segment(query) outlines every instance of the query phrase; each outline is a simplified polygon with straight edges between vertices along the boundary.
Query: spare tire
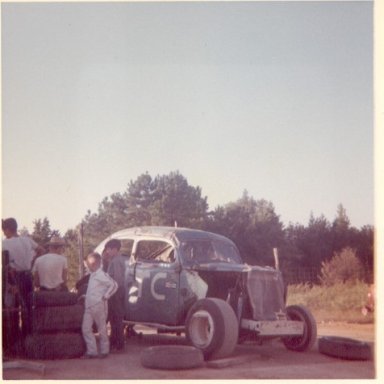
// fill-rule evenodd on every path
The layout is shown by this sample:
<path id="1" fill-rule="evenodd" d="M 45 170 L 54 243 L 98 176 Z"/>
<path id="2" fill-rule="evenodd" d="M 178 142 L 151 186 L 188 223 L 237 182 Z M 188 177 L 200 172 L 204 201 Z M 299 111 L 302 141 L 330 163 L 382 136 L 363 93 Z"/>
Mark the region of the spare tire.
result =
<path id="1" fill-rule="evenodd" d="M 85 344 L 82 335 L 79 333 L 59 333 L 55 334 L 36 334 L 28 335 L 25 340 L 25 350 L 27 358 L 36 359 L 63 359 L 76 358 L 82 356 L 85 352 Z"/>
<path id="2" fill-rule="evenodd" d="M 318 343 L 318 348 L 320 353 L 334 357 L 350 360 L 370 360 L 372 357 L 372 352 L 371 347 L 368 343 L 353 339 L 349 338 L 340 337 L 332 336 L 327 336 L 319 338 Z"/>
<path id="3" fill-rule="evenodd" d="M 80 331 L 81 329 L 84 311 L 84 306 L 80 304 L 75 304 L 77 305 L 41 307 L 33 308 L 32 313 L 32 332 L 37 333 L 59 331 Z"/>
<path id="4" fill-rule="evenodd" d="M 64 306 L 73 305 L 78 302 L 78 294 L 71 292 L 64 292 L 44 291 L 41 291 L 32 293 L 32 304 L 35 308 L 39 307 L 56 306 Z"/>
<path id="5" fill-rule="evenodd" d="M 202 351 L 192 346 L 172 345 L 166 345 L 164 346 L 155 346 L 144 349 L 141 355 L 141 363 L 145 368 L 174 370 L 185 369 L 190 369 L 200 367 L 204 364 L 204 359 Z"/>

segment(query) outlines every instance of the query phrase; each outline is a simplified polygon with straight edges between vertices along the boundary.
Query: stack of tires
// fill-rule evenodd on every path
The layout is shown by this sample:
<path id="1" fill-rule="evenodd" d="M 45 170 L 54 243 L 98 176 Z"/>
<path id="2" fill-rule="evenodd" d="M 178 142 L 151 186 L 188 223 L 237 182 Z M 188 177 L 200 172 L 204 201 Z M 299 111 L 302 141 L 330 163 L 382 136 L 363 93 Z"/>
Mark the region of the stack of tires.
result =
<path id="1" fill-rule="evenodd" d="M 9 263 L 9 252 L 6 250 L 2 250 L 2 272 L 1 270 L 2 277 L 2 350 L 4 355 L 9 355 L 16 351 L 21 337 L 19 326 L 19 309 L 17 297 L 10 289 L 8 269 Z"/>
<path id="2" fill-rule="evenodd" d="M 85 353 L 85 345 L 81 331 L 81 327 L 84 310 L 83 304 L 78 304 L 78 294 L 69 292 L 58 292 L 42 291 L 33 293 L 31 314 L 32 332 L 25 338 L 25 350 L 27 358 L 38 359 L 62 359 L 79 357 Z"/>

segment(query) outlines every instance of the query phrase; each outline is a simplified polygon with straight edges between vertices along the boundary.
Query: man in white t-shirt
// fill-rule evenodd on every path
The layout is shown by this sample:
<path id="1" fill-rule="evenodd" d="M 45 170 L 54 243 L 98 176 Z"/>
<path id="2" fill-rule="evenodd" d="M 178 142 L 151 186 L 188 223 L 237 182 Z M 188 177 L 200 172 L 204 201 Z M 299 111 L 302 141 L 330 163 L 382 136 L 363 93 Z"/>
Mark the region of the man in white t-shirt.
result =
<path id="1" fill-rule="evenodd" d="M 67 258 L 62 254 L 65 246 L 65 241 L 57 236 L 53 236 L 48 244 L 49 248 L 49 252 L 48 253 L 37 258 L 32 269 L 34 276 L 34 285 L 41 290 L 52 291 L 67 291 L 67 271 L 68 269 Z"/>
<path id="2" fill-rule="evenodd" d="M 33 290 L 31 268 L 34 258 L 44 252 L 43 247 L 39 246 L 33 239 L 27 236 L 19 236 L 17 231 L 18 227 L 17 222 L 13 217 L 2 220 L 2 228 L 5 238 L 2 242 L 2 251 L 8 253 L 8 262 L 6 266 L 8 274 L 8 281 L 17 293 L 20 300 L 22 319 L 22 335 L 25 336 L 30 330 L 29 314 L 30 308 L 30 295 Z"/>
<path id="3" fill-rule="evenodd" d="M 32 263 L 35 257 L 44 252 L 44 249 L 36 243 L 33 239 L 28 236 L 19 236 L 17 232 L 17 221 L 13 218 L 2 220 L 2 229 L 6 238 L 2 241 L 2 250 L 5 250 L 9 252 L 9 267 L 18 272 L 31 271 Z"/>

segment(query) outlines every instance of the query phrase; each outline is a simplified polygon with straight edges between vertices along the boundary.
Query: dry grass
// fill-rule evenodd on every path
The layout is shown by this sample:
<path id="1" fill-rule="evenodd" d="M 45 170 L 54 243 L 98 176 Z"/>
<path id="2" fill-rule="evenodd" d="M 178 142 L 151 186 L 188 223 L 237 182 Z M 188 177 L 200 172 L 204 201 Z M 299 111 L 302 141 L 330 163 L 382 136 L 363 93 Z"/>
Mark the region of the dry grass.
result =
<path id="1" fill-rule="evenodd" d="M 361 311 L 366 302 L 369 285 L 361 282 L 357 282 L 351 283 L 347 282 L 333 285 L 328 287 L 319 285 L 311 286 L 307 284 L 294 285 L 288 286 L 288 298 L 287 305 L 300 304 L 307 306 L 311 311 L 318 322 L 323 321 L 343 321 L 359 323 L 369 323 L 373 322 L 373 314 L 371 313 L 366 316 L 363 315 Z"/>

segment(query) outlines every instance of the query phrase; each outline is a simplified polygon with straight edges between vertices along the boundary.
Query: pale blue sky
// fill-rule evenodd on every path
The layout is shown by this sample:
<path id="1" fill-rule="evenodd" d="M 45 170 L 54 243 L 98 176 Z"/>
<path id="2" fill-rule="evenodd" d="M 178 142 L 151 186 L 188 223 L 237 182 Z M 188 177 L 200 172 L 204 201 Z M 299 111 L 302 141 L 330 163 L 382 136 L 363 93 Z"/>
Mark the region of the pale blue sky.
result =
<path id="1" fill-rule="evenodd" d="M 272 202 L 283 223 L 296 222 L 307 224 L 311 211 L 316 216 L 323 214 L 332 222 L 339 202 L 344 205 L 353 226 L 373 225 L 373 4 L 369 2 L 235 2 L 194 3 L 78 3 L 2 4 L 2 217 L 16 216 L 20 225 L 32 229 L 33 220 L 47 216 L 53 229 L 65 230 L 76 227 L 89 209 L 94 212 L 103 198 L 126 189 L 128 183 L 147 171 L 153 176 L 179 170 L 192 186 L 200 186 L 211 208 L 239 199 L 245 189 L 256 199 L 264 198 Z"/>

